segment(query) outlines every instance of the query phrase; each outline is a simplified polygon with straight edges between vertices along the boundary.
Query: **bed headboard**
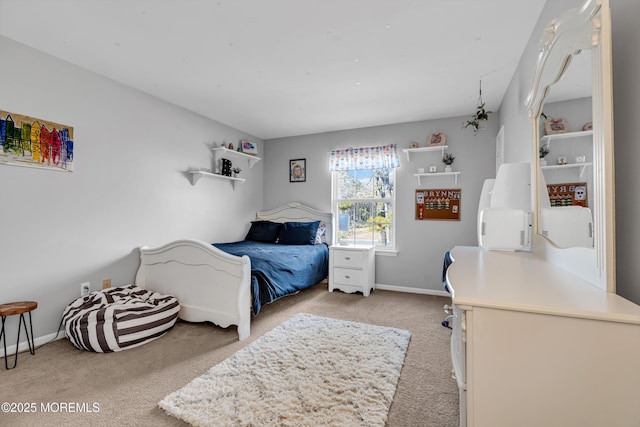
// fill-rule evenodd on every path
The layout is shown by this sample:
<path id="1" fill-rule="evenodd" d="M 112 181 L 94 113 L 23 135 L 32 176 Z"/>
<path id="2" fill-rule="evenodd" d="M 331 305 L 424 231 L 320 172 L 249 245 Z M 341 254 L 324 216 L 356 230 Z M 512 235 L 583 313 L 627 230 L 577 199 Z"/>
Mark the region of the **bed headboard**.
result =
<path id="1" fill-rule="evenodd" d="M 321 212 L 309 207 L 296 202 L 293 202 L 270 210 L 257 212 L 256 219 L 261 220 L 267 220 L 280 223 L 301 221 L 322 221 L 326 227 L 326 241 L 328 245 L 332 245 L 332 239 L 333 233 L 332 226 L 333 214 L 330 212 Z"/>

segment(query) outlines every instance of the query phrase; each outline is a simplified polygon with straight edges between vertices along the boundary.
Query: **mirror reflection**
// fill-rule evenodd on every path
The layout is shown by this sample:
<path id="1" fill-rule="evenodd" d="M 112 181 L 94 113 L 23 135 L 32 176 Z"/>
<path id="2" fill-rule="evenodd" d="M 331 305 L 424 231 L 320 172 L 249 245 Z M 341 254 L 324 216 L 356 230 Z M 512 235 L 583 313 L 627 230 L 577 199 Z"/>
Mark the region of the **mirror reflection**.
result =
<path id="1" fill-rule="evenodd" d="M 534 247 L 543 258 L 609 292 L 615 292 L 615 240 L 613 136 L 613 116 L 610 11 L 605 0 L 585 0 L 581 7 L 569 10 L 549 22 L 542 35 L 530 90 L 525 103 L 531 119 L 533 139 L 531 150 L 535 164 L 532 185 L 535 189 L 535 220 L 533 227 L 538 236 L 547 238 L 536 239 Z M 582 182 L 586 183 L 586 196 L 580 188 L 578 195 L 586 200 L 587 207 L 574 206 L 575 188 L 571 206 L 551 207 L 552 198 L 547 190 L 547 179 L 550 184 Z M 583 132 L 582 127 L 588 120 L 589 107 L 580 107 L 581 100 L 591 98 L 593 134 L 565 136 L 563 142 L 554 132 L 567 130 L 573 133 Z M 548 129 L 540 130 L 545 120 L 541 116 L 542 112 L 557 121 L 548 124 L 552 134 L 544 141 Z M 539 164 L 539 150 L 548 143 L 549 153 L 545 154 L 546 167 Z M 571 171 L 575 174 L 570 176 L 551 176 Z M 562 202 L 562 195 L 554 194 L 554 200 Z M 585 153 L 584 164 L 575 165 L 582 162 L 582 152 Z"/>
<path id="2" fill-rule="evenodd" d="M 539 223 L 538 232 L 561 248 L 574 247 L 593 247 L 594 168 L 593 164 L 594 158 L 592 100 L 591 51 L 583 51 L 573 57 L 563 77 L 549 88 L 539 120 L 538 162 L 539 172 L 538 215 Z"/>

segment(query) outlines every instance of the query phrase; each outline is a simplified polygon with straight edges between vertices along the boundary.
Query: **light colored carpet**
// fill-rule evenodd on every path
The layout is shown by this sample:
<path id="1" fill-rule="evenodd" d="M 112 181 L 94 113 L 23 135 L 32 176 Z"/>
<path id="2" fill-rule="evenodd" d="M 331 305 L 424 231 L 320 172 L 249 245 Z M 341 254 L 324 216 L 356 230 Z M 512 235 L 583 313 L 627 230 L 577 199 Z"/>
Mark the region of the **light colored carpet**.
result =
<path id="1" fill-rule="evenodd" d="M 387 420 L 388 427 L 455 427 L 459 426 L 457 386 L 451 376 L 450 331 L 439 324 L 445 315 L 441 306 L 452 303 L 450 298 L 376 290 L 368 297 L 327 290 L 326 282 L 292 296 L 281 299 L 263 308 L 258 316 L 251 319 L 251 335 L 246 341 L 238 341 L 236 328 L 221 328 L 205 323 L 178 322 L 165 336 L 142 346 L 117 353 L 99 354 L 78 350 L 65 338 L 37 348 L 34 356 L 27 353 L 19 354 L 17 369 L 10 370 L 0 369 L 0 402 L 41 402 L 99 404 L 99 412 L 49 412 L 21 413 L 16 412 L 0 413 L 0 425 L 15 427 L 103 427 L 121 426 L 144 427 L 189 427 L 187 423 L 167 414 L 156 404 L 165 396 L 178 389 L 297 314 L 301 313 L 410 330 L 411 340 Z M 34 331 L 37 337 L 43 327 L 34 317 Z"/>
<path id="2" fill-rule="evenodd" d="M 296 426 L 303 427 L 326 426 L 384 426 L 400 374 L 410 338 L 410 331 L 304 314 L 298 314 L 292 318 L 217 365 L 179 390 L 165 397 L 158 405 L 168 413 L 198 427 L 210 427 L 226 425 L 249 426 Z"/>

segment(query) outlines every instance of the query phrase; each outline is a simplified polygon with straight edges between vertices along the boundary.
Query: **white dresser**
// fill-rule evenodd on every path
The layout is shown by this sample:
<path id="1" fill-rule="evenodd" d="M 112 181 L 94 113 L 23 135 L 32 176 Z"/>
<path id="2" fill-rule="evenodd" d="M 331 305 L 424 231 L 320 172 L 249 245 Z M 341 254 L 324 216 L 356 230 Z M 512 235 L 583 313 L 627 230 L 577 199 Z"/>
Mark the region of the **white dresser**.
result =
<path id="1" fill-rule="evenodd" d="M 471 427 L 494 427 L 507 426 L 530 427 L 640 427 L 640 306 L 612 293 L 606 292 L 546 262 L 530 253 L 489 251 L 476 247 L 457 247 L 451 252 L 454 260 L 447 273 L 449 285 L 452 290 L 454 308 L 453 331 L 451 344 L 454 369 L 460 390 L 461 425 Z"/>
<path id="2" fill-rule="evenodd" d="M 329 275 L 328 288 L 331 293 L 335 288 L 348 293 L 362 292 L 364 296 L 369 296 L 375 285 L 375 250 L 373 246 L 338 246 L 334 245 L 329 248 L 330 253 L 329 262 Z"/>

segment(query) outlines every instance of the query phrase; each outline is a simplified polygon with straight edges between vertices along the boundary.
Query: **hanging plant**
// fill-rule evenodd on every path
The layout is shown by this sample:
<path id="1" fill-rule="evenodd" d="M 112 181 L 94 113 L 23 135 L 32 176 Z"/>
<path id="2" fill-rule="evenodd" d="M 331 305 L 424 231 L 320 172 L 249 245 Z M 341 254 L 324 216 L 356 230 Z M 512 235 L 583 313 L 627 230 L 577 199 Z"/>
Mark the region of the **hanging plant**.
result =
<path id="1" fill-rule="evenodd" d="M 484 102 L 477 106 L 476 113 L 472 117 L 472 119 L 467 121 L 464 125 L 464 129 L 470 126 L 473 127 L 475 132 L 479 130 L 484 130 L 486 127 L 486 123 L 488 119 L 488 115 L 492 113 L 491 111 L 486 111 Z"/>
<path id="2" fill-rule="evenodd" d="M 472 115 L 470 120 L 466 121 L 463 126 L 464 128 L 471 127 L 474 129 L 474 133 L 480 130 L 484 130 L 486 127 L 486 122 L 488 121 L 489 115 L 493 112 L 485 110 L 485 104 L 482 100 L 482 96 L 481 81 L 480 82 L 478 105 L 477 105 L 475 114 Z"/>

